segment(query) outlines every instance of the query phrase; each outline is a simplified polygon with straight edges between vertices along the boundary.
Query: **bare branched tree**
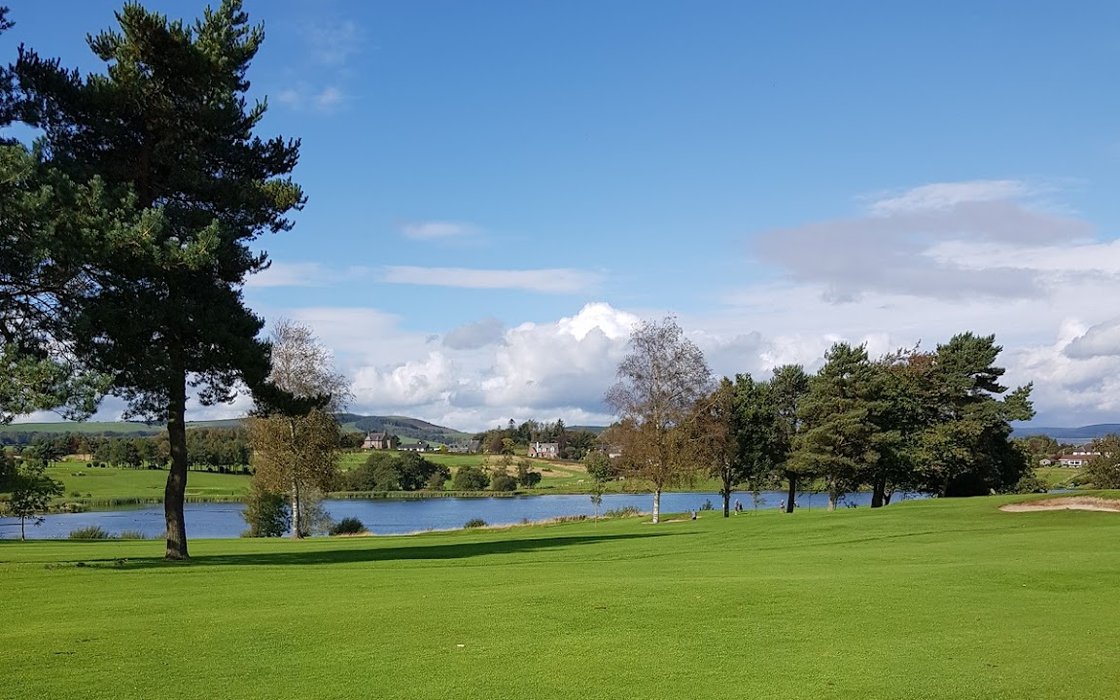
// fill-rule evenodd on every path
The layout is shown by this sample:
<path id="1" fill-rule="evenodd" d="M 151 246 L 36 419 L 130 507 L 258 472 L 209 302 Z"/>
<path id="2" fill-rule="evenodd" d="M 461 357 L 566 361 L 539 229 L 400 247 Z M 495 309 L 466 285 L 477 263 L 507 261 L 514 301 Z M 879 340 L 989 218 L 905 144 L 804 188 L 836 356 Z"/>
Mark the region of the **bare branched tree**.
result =
<path id="1" fill-rule="evenodd" d="M 685 337 L 674 317 L 667 317 L 661 323 L 643 322 L 633 332 L 630 339 L 631 349 L 618 368 L 618 382 L 607 392 L 606 401 L 619 415 L 620 421 L 612 430 L 611 439 L 622 446 L 622 466 L 631 474 L 650 481 L 654 490 L 653 521 L 658 523 L 660 516 L 660 497 L 666 486 L 685 480 L 699 467 L 683 425 L 694 415 L 697 402 L 706 397 L 711 389 L 712 375 L 699 348 Z"/>
<path id="2" fill-rule="evenodd" d="M 274 385 L 298 398 L 322 398 L 321 405 L 301 415 L 280 412 L 250 418 L 250 438 L 254 452 L 255 478 L 262 487 L 274 493 L 288 493 L 291 504 L 292 538 L 303 537 L 310 524 L 306 518 L 312 494 L 327 490 L 334 479 L 340 448 L 340 428 L 335 414 L 346 406 L 350 398 L 349 381 L 334 370 L 332 353 L 319 342 L 310 328 L 295 322 L 283 319 L 277 322 L 272 333 L 272 368 L 269 378 Z"/>

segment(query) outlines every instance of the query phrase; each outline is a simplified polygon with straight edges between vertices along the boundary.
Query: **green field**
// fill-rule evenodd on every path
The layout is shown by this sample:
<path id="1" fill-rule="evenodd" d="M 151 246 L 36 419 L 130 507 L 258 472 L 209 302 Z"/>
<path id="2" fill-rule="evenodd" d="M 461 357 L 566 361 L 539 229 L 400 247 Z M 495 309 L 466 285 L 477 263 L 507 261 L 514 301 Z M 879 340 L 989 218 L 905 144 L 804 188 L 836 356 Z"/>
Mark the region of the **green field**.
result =
<path id="1" fill-rule="evenodd" d="M 1050 488 L 1077 487 L 1079 479 L 1084 477 L 1085 470 L 1080 468 L 1058 467 L 1037 467 L 1035 470 L 1036 475 Z"/>
<path id="2" fill-rule="evenodd" d="M 46 698 L 565 698 L 1115 698 L 1120 687 L 1120 609 L 1115 602 L 1120 570 L 1120 514 L 1089 512 L 1001 513 L 996 506 L 1015 497 L 910 502 L 875 511 L 767 513 L 650 525 L 634 519 L 395 537 L 276 541 L 233 540 L 192 542 L 192 563 L 164 564 L 161 542 L 0 542 L 0 580 L 5 600 L 4 644 L 0 646 L 0 696 L 14 700 Z"/>
<path id="3" fill-rule="evenodd" d="M 117 468 L 94 468 L 81 461 L 68 461 L 53 464 L 45 473 L 63 484 L 65 501 L 91 501 L 95 504 L 116 499 L 162 500 L 168 472 L 164 470 L 156 470 Z M 188 476 L 186 493 L 188 498 L 221 500 L 245 496 L 251 478 L 245 475 L 223 474 L 200 471 L 191 471 Z"/>

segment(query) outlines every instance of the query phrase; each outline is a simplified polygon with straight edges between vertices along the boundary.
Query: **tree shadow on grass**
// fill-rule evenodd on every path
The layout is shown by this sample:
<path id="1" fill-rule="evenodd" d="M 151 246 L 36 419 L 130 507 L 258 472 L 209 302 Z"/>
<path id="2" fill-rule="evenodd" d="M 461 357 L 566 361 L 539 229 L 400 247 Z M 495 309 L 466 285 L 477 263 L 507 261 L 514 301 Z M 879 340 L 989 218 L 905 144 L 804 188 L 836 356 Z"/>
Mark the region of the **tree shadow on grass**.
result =
<path id="1" fill-rule="evenodd" d="M 375 538 L 367 540 L 371 546 L 354 546 L 356 537 L 345 541 L 353 546 L 326 549 L 261 551 L 242 553 L 208 554 L 193 556 L 186 562 L 167 561 L 161 558 L 107 559 L 81 562 L 76 565 L 123 570 L 208 566 L 243 566 L 262 565 L 271 566 L 349 564 L 382 561 L 463 559 L 480 556 L 522 553 L 577 546 L 670 536 L 678 534 L 667 532 L 625 534 L 565 536 L 492 540 L 427 545 L 381 546 L 386 540 Z M 318 544 L 317 540 L 307 544 Z"/>

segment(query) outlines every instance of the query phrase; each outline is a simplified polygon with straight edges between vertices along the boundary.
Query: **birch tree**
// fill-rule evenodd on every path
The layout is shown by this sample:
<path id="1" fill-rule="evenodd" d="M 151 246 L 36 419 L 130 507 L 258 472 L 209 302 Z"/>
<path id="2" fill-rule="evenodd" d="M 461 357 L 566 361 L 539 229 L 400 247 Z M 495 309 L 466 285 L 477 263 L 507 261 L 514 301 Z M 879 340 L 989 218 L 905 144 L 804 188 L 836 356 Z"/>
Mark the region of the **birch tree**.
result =
<path id="1" fill-rule="evenodd" d="M 620 417 L 620 421 L 611 431 L 611 441 L 622 446 L 622 466 L 630 474 L 649 481 L 653 490 L 653 522 L 659 522 L 661 494 L 667 486 L 683 481 L 702 467 L 684 424 L 696 415 L 696 406 L 711 390 L 712 376 L 700 349 L 687 338 L 673 317 L 667 317 L 661 322 L 643 322 L 631 333 L 629 353 L 618 366 L 618 382 L 607 392 L 606 401 Z"/>
<path id="2" fill-rule="evenodd" d="M 250 418 L 250 439 L 253 450 L 254 479 L 267 490 L 288 495 L 291 506 L 292 538 L 301 538 L 309 525 L 307 517 L 312 494 L 328 489 L 334 478 L 341 444 L 341 430 L 335 415 L 344 408 L 349 398 L 348 380 L 334 370 L 330 351 L 320 343 L 309 327 L 287 320 L 279 320 L 272 333 L 272 367 L 269 377 L 270 384 L 299 399 L 310 399 L 314 406 L 305 411 L 278 411 Z"/>

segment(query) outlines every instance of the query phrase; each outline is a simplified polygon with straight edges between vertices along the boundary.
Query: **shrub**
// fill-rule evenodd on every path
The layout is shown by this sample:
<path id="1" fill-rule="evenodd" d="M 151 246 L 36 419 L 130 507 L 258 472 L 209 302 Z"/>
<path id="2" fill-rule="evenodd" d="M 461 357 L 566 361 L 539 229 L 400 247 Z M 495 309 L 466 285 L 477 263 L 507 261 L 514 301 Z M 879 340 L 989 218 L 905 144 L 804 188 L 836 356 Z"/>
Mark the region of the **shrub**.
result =
<path id="1" fill-rule="evenodd" d="M 148 539 L 144 532 L 137 530 L 122 530 L 117 537 L 122 540 L 144 540 Z"/>
<path id="2" fill-rule="evenodd" d="M 436 491 L 442 491 L 444 488 L 450 472 L 445 467 L 444 470 L 439 472 L 433 473 L 429 478 L 425 486 L 426 489 Z"/>
<path id="3" fill-rule="evenodd" d="M 110 539 L 110 534 L 98 525 L 93 525 L 73 530 L 68 534 L 69 539 L 76 540 L 105 540 Z"/>
<path id="4" fill-rule="evenodd" d="M 641 515 L 641 510 L 634 506 L 626 506 L 621 508 L 608 510 L 604 513 L 604 517 L 611 518 L 631 517 Z"/>
<path id="5" fill-rule="evenodd" d="M 300 535 L 306 537 L 315 535 L 328 534 L 335 523 L 321 502 L 320 495 L 314 492 L 305 492 L 300 502 L 301 514 L 300 522 L 302 531 Z"/>
<path id="6" fill-rule="evenodd" d="M 1019 494 L 1023 494 L 1046 493 L 1048 489 L 1044 481 L 1038 477 L 1032 472 L 1028 472 L 1022 476 L 1016 484 L 1012 487 L 1011 492 Z"/>
<path id="7" fill-rule="evenodd" d="M 290 511 L 285 495 L 272 493 L 266 490 L 254 481 L 251 485 L 245 508 L 241 516 L 249 526 L 246 536 L 255 537 L 281 537 L 288 531 L 291 522 Z"/>
<path id="8" fill-rule="evenodd" d="M 714 506 L 711 500 L 707 499 L 701 506 L 699 510 L 702 511 L 710 511 L 714 510 Z"/>
<path id="9" fill-rule="evenodd" d="M 337 522 L 330 528 L 329 532 L 330 536 L 358 534 L 368 532 L 360 519 L 352 517 L 346 517 Z"/>
<path id="10" fill-rule="evenodd" d="M 487 527 L 488 523 L 484 520 L 480 518 L 473 518 L 465 523 L 464 528 L 480 528 Z"/>
<path id="11" fill-rule="evenodd" d="M 526 460 L 522 460 L 518 462 L 517 471 L 517 481 L 523 488 L 534 488 L 541 480 L 542 476 L 540 472 L 531 470 L 531 464 Z"/>
<path id="12" fill-rule="evenodd" d="M 489 481 L 485 473 L 481 468 L 469 465 L 465 465 L 458 468 L 452 481 L 453 489 L 460 491 L 479 491 L 485 489 Z"/>
<path id="13" fill-rule="evenodd" d="M 493 474 L 490 483 L 490 489 L 494 491 L 505 492 L 510 492 L 516 490 L 517 486 L 517 479 L 505 472 L 500 471 Z"/>

